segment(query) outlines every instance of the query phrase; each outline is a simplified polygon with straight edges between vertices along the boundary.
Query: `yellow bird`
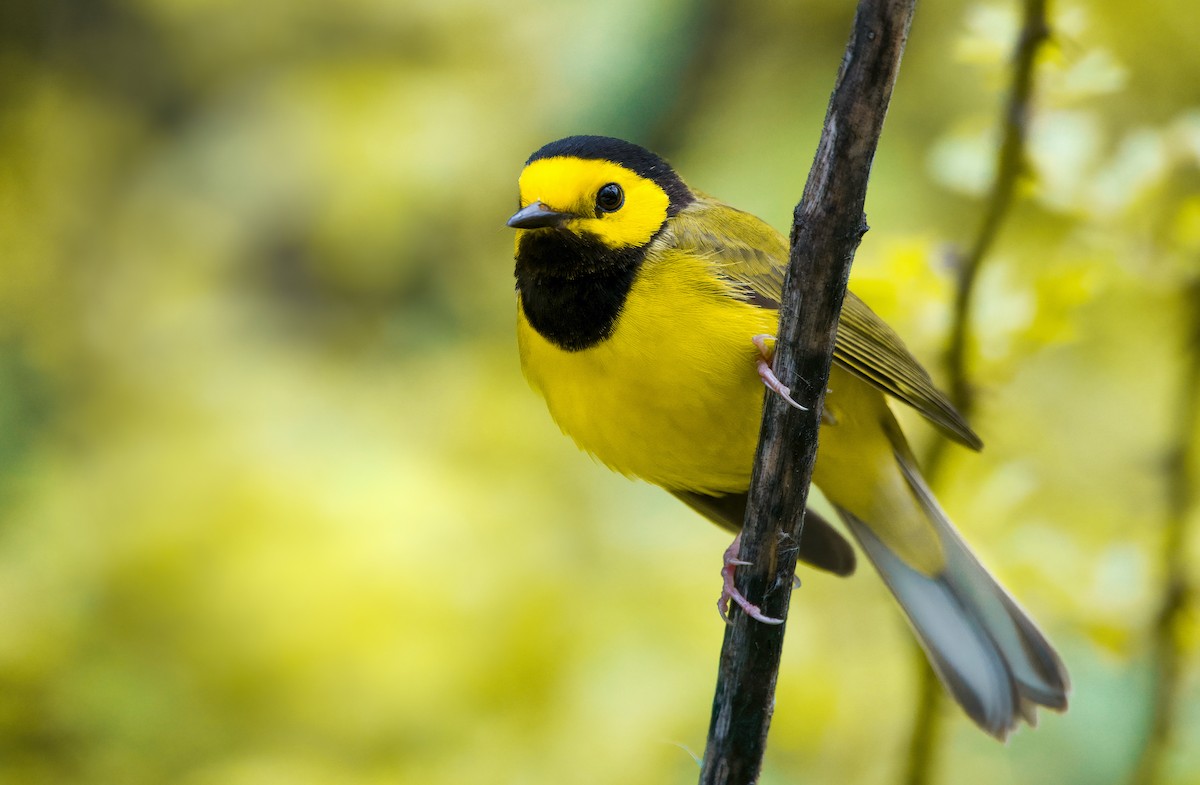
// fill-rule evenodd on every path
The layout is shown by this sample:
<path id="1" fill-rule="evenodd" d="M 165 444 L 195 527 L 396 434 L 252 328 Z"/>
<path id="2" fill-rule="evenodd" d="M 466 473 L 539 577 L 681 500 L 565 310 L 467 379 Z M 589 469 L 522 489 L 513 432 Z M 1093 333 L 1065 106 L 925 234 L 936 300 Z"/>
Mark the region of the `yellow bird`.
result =
<path id="1" fill-rule="evenodd" d="M 559 426 L 584 450 L 618 472 L 657 484 L 718 524 L 737 533 L 742 525 L 766 384 L 788 395 L 770 371 L 766 339 L 777 330 L 782 280 L 789 253 L 785 237 L 757 218 L 691 189 L 662 158 L 632 143 L 607 137 L 575 136 L 547 144 L 529 158 L 519 178 L 520 209 L 507 221 L 516 231 L 517 336 L 523 371 Z M 887 403 L 887 395 L 912 406 L 949 437 L 976 450 L 983 444 L 891 329 L 851 292 L 842 309 L 813 479 L 896 597 L 945 686 L 974 721 L 987 732 L 1002 739 L 1023 719 L 1036 723 L 1036 705 L 1065 710 L 1069 678 L 1059 657 L 1029 617 L 974 557 L 935 500 Z M 855 570 L 854 552 L 833 526 L 809 512 L 799 558 L 843 576 Z M 726 593 L 750 614 L 758 609 L 730 589 L 737 539 L 726 557 Z"/>

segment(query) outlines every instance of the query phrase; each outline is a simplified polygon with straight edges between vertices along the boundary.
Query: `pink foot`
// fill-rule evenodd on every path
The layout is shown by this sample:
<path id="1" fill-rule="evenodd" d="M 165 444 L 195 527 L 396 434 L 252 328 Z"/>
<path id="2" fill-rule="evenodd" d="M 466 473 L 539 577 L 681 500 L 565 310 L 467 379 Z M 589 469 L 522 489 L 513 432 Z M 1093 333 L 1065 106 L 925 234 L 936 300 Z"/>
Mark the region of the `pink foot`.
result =
<path id="1" fill-rule="evenodd" d="M 793 407 L 802 411 L 806 411 L 807 407 L 801 405 L 790 396 L 790 388 L 782 384 L 771 368 L 771 361 L 773 357 L 773 348 L 767 346 L 766 340 L 775 340 L 774 336 L 767 334 L 760 334 L 752 337 L 752 341 L 759 351 L 759 358 L 755 361 L 758 373 L 765 386 L 779 395 Z"/>
<path id="2" fill-rule="evenodd" d="M 735 602 L 748 616 L 766 624 L 778 625 L 783 623 L 782 619 L 766 616 L 759 607 L 751 603 L 747 599 L 735 586 L 734 575 L 737 566 L 746 565 L 751 563 L 738 559 L 740 548 L 740 532 L 724 553 L 722 570 L 723 588 L 717 604 L 719 612 L 724 620 L 729 624 L 730 601 Z"/>

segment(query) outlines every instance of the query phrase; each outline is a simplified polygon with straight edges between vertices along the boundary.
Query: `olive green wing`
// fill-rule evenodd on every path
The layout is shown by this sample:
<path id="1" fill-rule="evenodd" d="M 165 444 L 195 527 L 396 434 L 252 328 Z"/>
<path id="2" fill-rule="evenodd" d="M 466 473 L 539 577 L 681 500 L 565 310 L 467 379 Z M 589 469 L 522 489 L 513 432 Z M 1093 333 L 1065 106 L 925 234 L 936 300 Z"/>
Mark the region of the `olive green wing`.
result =
<path id="1" fill-rule="evenodd" d="M 669 221 L 661 241 L 707 261 L 718 275 L 728 283 L 733 292 L 764 307 L 778 309 L 781 298 L 784 270 L 789 256 L 786 239 L 775 229 L 753 215 L 697 194 L 698 200 L 681 211 Z"/>
<path id="2" fill-rule="evenodd" d="M 927 372 L 909 352 L 898 335 L 859 298 L 848 292 L 840 315 L 835 357 L 842 365 L 889 394 L 914 407 L 950 438 L 974 450 L 982 449 L 983 442 L 942 392 L 936 388 Z"/>
<path id="3" fill-rule="evenodd" d="M 764 307 L 778 308 L 781 300 L 783 277 L 788 258 L 787 241 L 777 230 L 754 216 L 703 196 L 674 217 L 663 240 L 710 262 L 715 272 L 730 283 L 732 292 Z M 852 292 L 848 292 L 841 312 L 834 354 L 835 361 L 886 393 L 915 408 L 950 438 L 977 451 L 983 444 L 977 436 L 892 329 Z"/>

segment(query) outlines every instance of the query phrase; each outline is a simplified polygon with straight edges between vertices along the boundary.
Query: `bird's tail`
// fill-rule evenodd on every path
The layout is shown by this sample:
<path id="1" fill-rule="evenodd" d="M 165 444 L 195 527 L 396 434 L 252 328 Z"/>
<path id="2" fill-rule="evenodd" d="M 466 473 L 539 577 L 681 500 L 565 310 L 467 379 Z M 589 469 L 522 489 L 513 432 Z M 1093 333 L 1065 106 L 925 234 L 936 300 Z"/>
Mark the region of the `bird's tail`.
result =
<path id="1" fill-rule="evenodd" d="M 897 461 L 910 490 L 936 532 L 945 556 L 942 568 L 931 576 L 911 567 L 873 531 L 870 525 L 841 507 L 838 512 L 901 605 L 939 677 L 966 712 L 981 728 L 1003 741 L 1021 719 L 1036 725 L 1036 705 L 1065 711 L 1070 681 L 1062 661 L 1035 624 L 972 554 L 934 498 L 906 449 L 896 450 Z"/>

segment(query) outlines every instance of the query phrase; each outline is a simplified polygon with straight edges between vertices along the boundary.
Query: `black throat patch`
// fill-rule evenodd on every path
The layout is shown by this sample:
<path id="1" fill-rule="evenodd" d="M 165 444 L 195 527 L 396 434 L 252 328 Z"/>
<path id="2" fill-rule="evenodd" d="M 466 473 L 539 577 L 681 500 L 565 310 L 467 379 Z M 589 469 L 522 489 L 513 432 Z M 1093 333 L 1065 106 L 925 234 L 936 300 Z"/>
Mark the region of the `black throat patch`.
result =
<path id="1" fill-rule="evenodd" d="M 563 230 L 547 229 L 527 232 L 521 239 L 516 257 L 516 283 L 524 313 L 531 326 L 548 341 L 566 351 L 579 351 L 600 343 L 612 334 L 648 246 L 623 249 L 611 249 L 595 236 L 580 236 Z"/>

